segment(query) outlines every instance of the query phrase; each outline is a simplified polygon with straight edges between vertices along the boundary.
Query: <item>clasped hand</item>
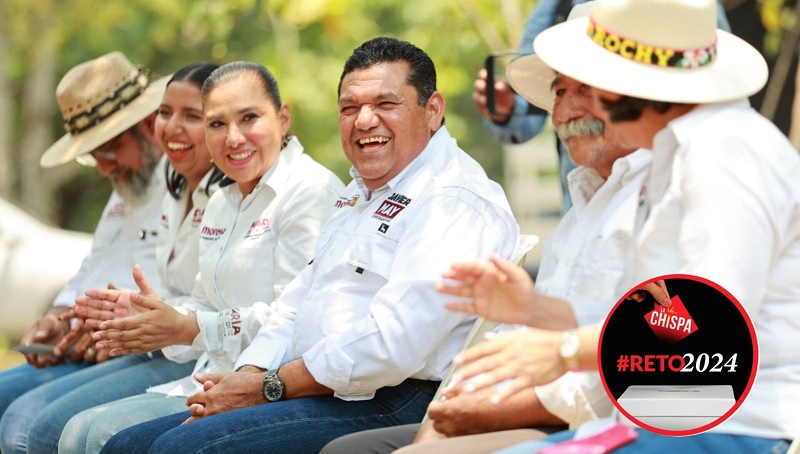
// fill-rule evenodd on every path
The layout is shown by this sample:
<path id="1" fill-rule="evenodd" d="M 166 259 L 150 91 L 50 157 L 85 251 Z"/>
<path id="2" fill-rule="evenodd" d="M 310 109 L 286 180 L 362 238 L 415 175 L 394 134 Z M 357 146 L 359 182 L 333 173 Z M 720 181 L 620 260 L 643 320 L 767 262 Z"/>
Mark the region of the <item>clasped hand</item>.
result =
<path id="1" fill-rule="evenodd" d="M 195 379 L 203 385 L 203 391 L 187 398 L 186 402 L 191 415 L 184 423 L 188 423 L 203 417 L 251 406 L 267 403 L 261 394 L 262 385 L 267 372 L 252 366 L 246 366 L 236 372 L 212 374 L 195 374 Z"/>

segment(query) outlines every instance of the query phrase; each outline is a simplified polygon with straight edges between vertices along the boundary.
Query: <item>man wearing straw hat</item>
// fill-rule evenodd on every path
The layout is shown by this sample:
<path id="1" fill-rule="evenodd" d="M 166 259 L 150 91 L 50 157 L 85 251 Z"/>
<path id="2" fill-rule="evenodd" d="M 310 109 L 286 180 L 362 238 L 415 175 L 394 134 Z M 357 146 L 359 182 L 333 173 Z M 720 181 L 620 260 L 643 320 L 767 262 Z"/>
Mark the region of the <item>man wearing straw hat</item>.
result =
<path id="1" fill-rule="evenodd" d="M 90 334 L 75 326 L 71 333 L 69 322 L 59 320 L 84 290 L 112 285 L 121 288 L 136 288 L 132 278 L 132 267 L 138 263 L 150 274 L 156 274 L 155 253 L 156 237 L 164 192 L 162 153 L 154 144 L 154 112 L 160 104 L 168 77 L 156 80 L 147 71 L 136 67 L 121 52 L 113 52 L 71 68 L 58 84 L 56 95 L 67 133 L 46 151 L 39 162 L 44 167 L 54 167 L 74 160 L 84 164 L 95 165 L 100 173 L 111 180 L 114 189 L 95 231 L 92 248 L 77 273 L 56 297 L 50 310 L 26 330 L 21 341 L 55 345 L 55 355 L 26 354 L 26 364 L 0 374 L 0 443 L 0 451 L 8 453 L 27 448 L 35 451 L 36 434 L 27 432 L 39 411 L 72 389 L 93 379 L 150 360 L 148 355 L 123 357 L 105 362 L 106 356 L 94 350 Z M 120 382 L 120 386 L 148 386 L 132 376 L 130 380 Z M 104 363 L 85 370 L 90 364 Z"/>
<path id="2" fill-rule="evenodd" d="M 759 52 L 738 38 L 714 27 L 715 2 L 708 0 L 597 0 L 590 18 L 568 22 L 544 31 L 533 44 L 535 52 L 551 69 L 592 86 L 593 101 L 623 142 L 653 150 L 653 164 L 644 185 L 646 217 L 638 239 L 635 283 L 664 274 L 683 273 L 704 277 L 727 289 L 742 304 L 754 324 L 760 351 L 757 377 L 744 403 L 725 421 L 706 432 L 688 437 L 668 437 L 637 429 L 638 439 L 614 452 L 662 451 L 713 452 L 786 452 L 792 439 L 800 435 L 800 350 L 796 348 L 800 305 L 800 158 L 780 130 L 749 107 L 746 97 L 758 91 L 767 81 L 767 66 Z M 511 449 L 507 452 L 533 452 L 544 444 L 533 442 Z M 556 442 L 571 438 L 572 434 L 564 432 L 545 441 Z"/>

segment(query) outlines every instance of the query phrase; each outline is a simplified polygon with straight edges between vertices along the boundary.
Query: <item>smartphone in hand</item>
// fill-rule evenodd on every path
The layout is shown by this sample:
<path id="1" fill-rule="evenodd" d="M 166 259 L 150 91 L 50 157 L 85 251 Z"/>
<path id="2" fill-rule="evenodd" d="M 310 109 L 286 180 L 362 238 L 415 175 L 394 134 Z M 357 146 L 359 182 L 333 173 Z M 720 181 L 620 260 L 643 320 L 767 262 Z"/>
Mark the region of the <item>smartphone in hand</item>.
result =
<path id="1" fill-rule="evenodd" d="M 25 343 L 13 346 L 10 349 L 24 354 L 30 354 L 48 356 L 56 356 L 54 351 L 55 345 L 44 344 L 40 343 Z"/>

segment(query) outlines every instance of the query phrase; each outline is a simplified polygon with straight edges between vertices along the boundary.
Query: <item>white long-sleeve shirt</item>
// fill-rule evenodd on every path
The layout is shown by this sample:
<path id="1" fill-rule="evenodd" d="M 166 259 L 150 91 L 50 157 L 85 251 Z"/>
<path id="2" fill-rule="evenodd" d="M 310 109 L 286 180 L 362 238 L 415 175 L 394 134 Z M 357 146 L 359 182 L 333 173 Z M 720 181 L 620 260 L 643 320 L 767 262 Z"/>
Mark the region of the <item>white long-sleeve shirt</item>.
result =
<path id="1" fill-rule="evenodd" d="M 633 262 L 636 240 L 637 217 L 641 200 L 641 187 L 652 159 L 652 151 L 641 149 L 615 161 L 607 181 L 591 168 L 579 167 L 571 172 L 568 177 L 573 206 L 561 221 L 545 243 L 536 284 L 538 290 L 544 294 L 566 300 L 571 306 L 579 326 L 599 323 L 609 312 L 621 295 L 628 290 L 634 273 Z M 537 396 L 546 409 L 566 422 L 573 428 L 583 422 L 610 414 L 613 408 L 597 372 L 569 373 L 550 384 L 535 388 Z"/>
<path id="2" fill-rule="evenodd" d="M 775 126 L 752 110 L 743 99 L 739 102 L 702 106 L 673 121 L 655 136 L 653 169 L 645 184 L 651 213 L 642 228 L 639 243 L 636 283 L 660 275 L 678 273 L 697 275 L 715 282 L 730 292 L 745 308 L 755 327 L 760 353 L 760 362 L 755 382 L 743 404 L 730 418 L 711 431 L 774 438 L 796 438 L 800 431 L 800 348 L 796 348 L 800 324 L 800 159 L 797 152 Z"/>
<path id="3" fill-rule="evenodd" d="M 162 350 L 168 358 L 178 362 L 196 358 L 201 353 L 194 372 L 210 373 L 232 371 L 235 361 L 273 311 L 271 303 L 311 259 L 315 243 L 323 223 L 330 216 L 332 203 L 345 186 L 334 174 L 305 154 L 297 138 L 293 137 L 282 151 L 276 163 L 260 180 L 250 194 L 243 198 L 237 185 L 221 183 L 222 188 L 211 197 L 205 211 L 199 233 L 199 270 L 190 301 L 177 308 L 185 313 L 195 313 L 200 331 L 191 346 L 172 346 Z M 152 388 L 147 391 L 174 395 L 187 396 L 203 389 L 191 376 L 174 382 Z"/>
<path id="4" fill-rule="evenodd" d="M 162 157 L 153 173 L 150 183 L 144 196 L 135 204 L 127 202 L 114 190 L 104 209 L 94 233 L 91 250 L 84 259 L 77 273 L 54 299 L 53 306 L 72 306 L 77 296 L 83 295 L 87 289 L 105 289 L 109 283 L 120 289 L 138 290 L 132 276 L 133 265 L 140 264 L 146 276 L 157 276 L 157 270 L 155 256 L 162 200 L 166 190 L 163 174 L 167 157 Z M 155 279 L 152 285 L 159 292 L 163 291 Z"/>
<path id="5" fill-rule="evenodd" d="M 459 348 L 474 319 L 463 314 L 447 311 L 443 304 L 449 299 L 435 290 L 435 284 L 454 262 L 487 258 L 494 252 L 507 259 L 512 254 L 518 237 L 518 228 L 502 189 L 488 178 L 480 165 L 459 148 L 443 126 L 432 138 L 421 154 L 387 184 L 370 194 L 356 172 L 350 169 L 354 179 L 335 204 L 335 212 L 323 229 L 312 262 L 276 301 L 276 311 L 237 361 L 236 368 L 249 364 L 269 370 L 301 357 L 316 381 L 334 390 L 337 397 L 347 400 L 371 399 L 378 388 L 396 385 L 410 377 L 425 380 L 441 380 L 452 358 Z"/>
<path id="6" fill-rule="evenodd" d="M 168 191 L 164 196 L 156 250 L 156 258 L 160 282 L 165 294 L 160 295 L 165 301 L 174 306 L 179 306 L 190 299 L 199 267 L 198 235 L 200 226 L 210 195 L 220 188 L 218 183 L 212 184 L 206 192 L 206 187 L 213 171 L 213 169 L 206 174 L 192 193 L 184 190 L 177 200 Z M 191 211 L 187 212 L 187 206 L 190 196 L 192 203 Z"/>

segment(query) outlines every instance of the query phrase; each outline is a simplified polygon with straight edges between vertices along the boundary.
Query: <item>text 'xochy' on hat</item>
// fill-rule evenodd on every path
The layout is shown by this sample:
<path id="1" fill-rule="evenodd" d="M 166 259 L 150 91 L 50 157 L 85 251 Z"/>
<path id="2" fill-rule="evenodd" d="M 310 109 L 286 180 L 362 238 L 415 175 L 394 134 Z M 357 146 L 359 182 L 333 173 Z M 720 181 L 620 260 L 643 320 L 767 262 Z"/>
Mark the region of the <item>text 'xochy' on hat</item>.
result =
<path id="1" fill-rule="evenodd" d="M 590 17 L 567 21 L 547 29 L 537 36 L 533 45 L 535 54 L 553 70 L 591 86 L 619 94 L 651 100 L 693 104 L 729 101 L 753 95 L 766 84 L 768 73 L 766 62 L 758 51 L 741 39 L 716 27 L 717 0 L 595 0 Z"/>

